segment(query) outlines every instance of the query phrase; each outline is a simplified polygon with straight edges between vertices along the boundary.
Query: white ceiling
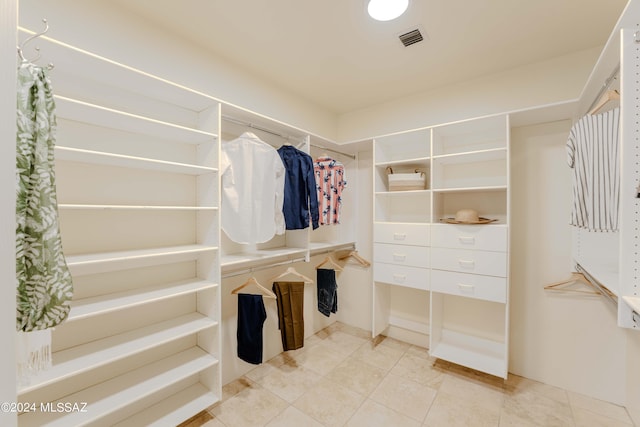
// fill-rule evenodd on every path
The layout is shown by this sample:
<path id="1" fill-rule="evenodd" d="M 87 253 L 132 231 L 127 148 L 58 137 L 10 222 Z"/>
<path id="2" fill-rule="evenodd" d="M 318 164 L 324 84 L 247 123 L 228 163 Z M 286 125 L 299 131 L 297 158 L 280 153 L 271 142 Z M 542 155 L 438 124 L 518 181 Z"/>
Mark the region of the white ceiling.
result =
<path id="1" fill-rule="evenodd" d="M 365 0 L 169 0 L 115 0 L 128 13 L 134 13 L 167 31 L 187 40 L 277 86 L 337 113 L 348 112 L 397 98 L 581 50 L 604 45 L 628 0 L 410 0 L 409 10 L 396 21 L 377 22 L 367 16 Z M 420 26 L 428 39 L 416 45 L 403 47 L 396 35 Z"/>

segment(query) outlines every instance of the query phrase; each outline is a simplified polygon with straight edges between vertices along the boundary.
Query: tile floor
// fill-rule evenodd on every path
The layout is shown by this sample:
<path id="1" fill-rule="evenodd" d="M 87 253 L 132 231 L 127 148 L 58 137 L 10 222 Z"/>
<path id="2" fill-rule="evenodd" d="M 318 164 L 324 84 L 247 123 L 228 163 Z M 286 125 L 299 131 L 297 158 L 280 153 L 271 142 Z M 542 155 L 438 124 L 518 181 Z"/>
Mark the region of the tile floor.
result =
<path id="1" fill-rule="evenodd" d="M 335 324 L 306 339 L 303 349 L 283 353 L 258 366 L 242 377 L 223 387 L 223 400 L 179 427 L 288 427 L 346 426 L 350 427 L 471 426 L 540 426 L 610 427 L 634 426 L 625 408 L 512 375 L 506 381 L 452 364 L 430 358 L 426 349 L 388 338 L 370 339 L 368 332 L 339 323 Z"/>

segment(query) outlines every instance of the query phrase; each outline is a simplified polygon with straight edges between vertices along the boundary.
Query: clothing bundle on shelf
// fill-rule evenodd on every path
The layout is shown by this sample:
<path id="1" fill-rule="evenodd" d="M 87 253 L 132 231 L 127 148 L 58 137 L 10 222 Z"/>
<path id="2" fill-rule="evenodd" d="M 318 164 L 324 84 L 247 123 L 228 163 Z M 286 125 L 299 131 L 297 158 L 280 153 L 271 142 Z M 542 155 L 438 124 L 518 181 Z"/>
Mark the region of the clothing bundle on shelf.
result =
<path id="1" fill-rule="evenodd" d="M 340 224 L 340 217 L 342 201 L 342 193 L 347 184 L 345 173 L 344 165 L 336 160 L 323 156 L 316 159 L 314 163 L 314 169 L 320 214 L 320 225 Z"/>

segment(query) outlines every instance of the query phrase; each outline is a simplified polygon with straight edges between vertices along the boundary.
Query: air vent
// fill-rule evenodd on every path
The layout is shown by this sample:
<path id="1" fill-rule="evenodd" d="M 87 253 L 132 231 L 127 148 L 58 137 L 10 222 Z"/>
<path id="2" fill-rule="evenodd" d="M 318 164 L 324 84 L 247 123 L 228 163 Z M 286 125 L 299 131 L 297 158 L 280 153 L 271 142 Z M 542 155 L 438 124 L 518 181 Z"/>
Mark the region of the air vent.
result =
<path id="1" fill-rule="evenodd" d="M 424 40 L 424 38 L 419 29 L 415 29 L 399 35 L 398 37 L 405 47 L 407 47 L 416 43 L 420 42 Z"/>

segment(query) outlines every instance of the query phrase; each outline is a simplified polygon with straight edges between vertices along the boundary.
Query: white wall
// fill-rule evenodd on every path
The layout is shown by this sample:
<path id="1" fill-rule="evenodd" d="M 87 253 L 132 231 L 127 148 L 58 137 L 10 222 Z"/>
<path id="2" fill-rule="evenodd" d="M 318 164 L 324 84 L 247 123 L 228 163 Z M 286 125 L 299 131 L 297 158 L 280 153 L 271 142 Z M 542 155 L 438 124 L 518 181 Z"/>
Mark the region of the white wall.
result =
<path id="1" fill-rule="evenodd" d="M 627 330 L 627 359 L 626 363 L 627 373 L 626 404 L 627 409 L 632 419 L 636 425 L 640 425 L 640 333 L 635 330 Z"/>
<path id="2" fill-rule="evenodd" d="M 578 98 L 601 50 L 596 48 L 486 76 L 481 76 L 473 80 L 400 99 L 341 115 L 338 124 L 338 140 L 343 141 L 354 141 L 384 134 L 486 115 L 528 108 Z"/>
<path id="3" fill-rule="evenodd" d="M 3 355 L 0 367 L 0 402 L 17 402 L 15 364 L 15 354 L 12 350 L 15 337 L 16 290 L 15 267 L 15 195 L 16 88 L 16 63 L 9 58 L 15 58 L 17 9 L 17 0 L 0 0 L 0 56 L 5 59 L 0 62 L 0 79 L 3 95 L 0 99 L 0 166 L 0 235 L 0 283 L 4 284 L 0 288 L 0 340 L 3 344 Z M 0 425 L 11 427 L 17 425 L 17 414 L 0 411 Z"/>
<path id="4" fill-rule="evenodd" d="M 215 96 L 219 99 L 297 126 L 311 133 L 315 133 L 330 139 L 336 139 L 336 116 L 317 106 L 297 96 L 285 92 L 271 84 L 179 39 L 154 26 L 140 17 L 118 8 L 107 0 L 78 1 L 68 0 L 20 0 L 19 25 L 36 31 L 42 28 L 41 18 L 47 18 L 51 26 L 49 36 L 131 66 Z"/>
<path id="5" fill-rule="evenodd" d="M 561 293 L 544 290 L 545 285 L 568 278 L 571 270 L 571 230 L 568 224 L 571 196 L 570 170 L 567 166 L 565 144 L 571 125 L 570 120 L 518 128 L 512 130 L 512 182 L 511 291 L 510 372 L 600 399 L 624 405 L 626 381 L 626 332 L 617 326 L 617 309 L 603 297 Z"/>

